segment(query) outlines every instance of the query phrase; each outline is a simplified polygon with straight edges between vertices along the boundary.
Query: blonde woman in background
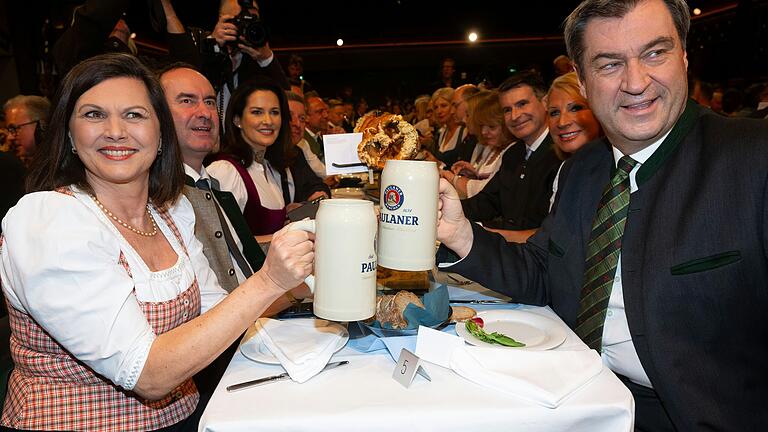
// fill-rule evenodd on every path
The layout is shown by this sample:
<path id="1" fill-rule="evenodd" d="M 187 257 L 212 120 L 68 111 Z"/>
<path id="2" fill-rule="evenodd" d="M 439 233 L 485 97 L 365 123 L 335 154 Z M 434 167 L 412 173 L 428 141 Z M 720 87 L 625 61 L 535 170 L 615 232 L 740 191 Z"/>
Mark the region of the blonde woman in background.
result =
<path id="1" fill-rule="evenodd" d="M 458 144 L 462 142 L 465 133 L 465 127 L 458 122 L 454 114 L 454 108 L 451 103 L 454 95 L 454 89 L 446 87 L 436 90 L 433 94 L 431 100 L 437 122 L 440 127 L 436 140 L 435 156 L 447 166 L 451 166 L 457 160 L 458 154 Z"/>
<path id="2" fill-rule="evenodd" d="M 481 153 L 475 164 L 465 161 L 456 162 L 450 171 L 442 171 L 441 176 L 453 184 L 462 199 L 471 197 L 480 192 L 490 179 L 498 170 L 501 165 L 503 154 L 514 143 L 514 137 L 504 123 L 504 118 L 497 93 L 489 92 L 479 99 L 469 120 L 472 130 L 477 131 L 479 142 L 486 147 L 487 151 Z"/>
<path id="3" fill-rule="evenodd" d="M 550 87 L 547 97 L 547 116 L 550 134 L 555 145 L 555 151 L 559 158 L 565 160 L 582 147 L 603 135 L 601 126 L 593 114 L 587 101 L 581 93 L 578 78 L 575 72 L 570 72 L 555 79 Z M 553 191 L 550 201 L 550 210 L 553 204 L 558 185 L 559 171 L 553 183 Z"/>
<path id="4" fill-rule="evenodd" d="M 482 90 L 466 99 L 467 111 L 467 120 L 466 122 L 467 134 L 476 136 L 480 136 L 480 131 L 475 130 L 473 122 L 472 123 L 473 114 L 480 101 L 489 96 L 492 92 L 488 90 Z M 477 168 L 479 162 L 487 156 L 486 152 L 490 150 L 478 140 L 468 160 L 471 165 Z M 457 164 L 463 162 L 458 160 Z"/>

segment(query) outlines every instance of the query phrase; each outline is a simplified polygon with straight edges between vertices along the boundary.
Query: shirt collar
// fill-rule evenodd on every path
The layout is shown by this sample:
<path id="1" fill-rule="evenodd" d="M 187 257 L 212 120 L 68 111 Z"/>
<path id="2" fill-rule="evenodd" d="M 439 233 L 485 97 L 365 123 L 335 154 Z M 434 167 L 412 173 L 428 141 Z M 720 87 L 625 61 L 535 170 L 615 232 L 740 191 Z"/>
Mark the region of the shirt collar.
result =
<path id="1" fill-rule="evenodd" d="M 661 145 L 667 137 L 671 131 L 671 129 L 667 133 L 658 140 L 652 144 L 645 148 L 635 153 L 630 155 L 634 160 L 638 162 L 637 168 L 648 160 L 653 154 Z M 620 158 L 625 155 L 619 150 L 616 147 L 612 146 L 613 155 L 615 164 L 617 165 Z"/>
<path id="2" fill-rule="evenodd" d="M 200 172 L 195 171 L 194 169 L 185 163 L 184 165 L 183 163 L 185 174 L 192 178 L 194 182 L 202 178 L 205 179 L 209 179 L 210 177 L 207 172 L 203 165 Z"/>
<path id="3" fill-rule="evenodd" d="M 531 145 L 526 147 L 532 152 L 535 152 L 545 139 L 549 133 L 549 128 L 546 128 L 543 132 Z"/>
<path id="4" fill-rule="evenodd" d="M 317 138 L 319 134 L 317 134 L 313 132 L 308 128 L 305 128 L 305 130 L 311 137 L 316 139 Z"/>

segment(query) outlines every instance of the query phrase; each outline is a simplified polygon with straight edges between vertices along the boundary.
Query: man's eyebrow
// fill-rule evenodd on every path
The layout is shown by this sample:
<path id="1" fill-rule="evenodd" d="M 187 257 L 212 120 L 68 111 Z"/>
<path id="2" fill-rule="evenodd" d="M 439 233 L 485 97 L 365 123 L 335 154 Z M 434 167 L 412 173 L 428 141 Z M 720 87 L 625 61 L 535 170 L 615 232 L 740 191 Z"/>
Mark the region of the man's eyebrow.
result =
<path id="1" fill-rule="evenodd" d="M 663 36 L 657 38 L 650 42 L 646 44 L 642 47 L 641 52 L 644 52 L 649 49 L 655 46 L 660 45 L 666 45 L 670 47 L 674 47 L 675 43 L 673 38 L 667 36 Z"/>
<path id="2" fill-rule="evenodd" d="M 179 93 L 176 97 L 177 100 L 182 99 L 188 98 L 191 99 L 197 99 L 197 96 L 194 94 L 190 93 L 186 93 L 182 92 L 183 93 Z"/>
<path id="3" fill-rule="evenodd" d="M 647 43 L 641 47 L 640 52 L 644 52 L 653 47 L 659 45 L 667 45 L 674 48 L 675 43 L 673 38 L 666 36 L 661 36 Z M 591 60 L 592 63 L 602 59 L 615 60 L 621 60 L 625 58 L 624 54 L 616 53 L 612 53 L 609 52 L 605 53 L 599 53 L 594 56 Z"/>

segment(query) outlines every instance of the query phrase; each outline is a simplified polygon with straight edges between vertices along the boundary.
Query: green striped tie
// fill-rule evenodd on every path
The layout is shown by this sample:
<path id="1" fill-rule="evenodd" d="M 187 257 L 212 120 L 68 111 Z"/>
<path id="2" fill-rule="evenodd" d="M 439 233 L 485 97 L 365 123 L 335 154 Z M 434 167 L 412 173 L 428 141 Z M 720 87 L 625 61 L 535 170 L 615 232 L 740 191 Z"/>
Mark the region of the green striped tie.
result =
<path id="1" fill-rule="evenodd" d="M 600 351 L 602 344 L 602 333 L 614 278 L 621 250 L 621 243 L 630 200 L 630 187 L 629 174 L 637 162 L 627 155 L 618 160 L 617 170 L 603 193 L 593 224 L 585 264 L 585 273 L 575 331 L 578 336 L 592 349 Z"/>

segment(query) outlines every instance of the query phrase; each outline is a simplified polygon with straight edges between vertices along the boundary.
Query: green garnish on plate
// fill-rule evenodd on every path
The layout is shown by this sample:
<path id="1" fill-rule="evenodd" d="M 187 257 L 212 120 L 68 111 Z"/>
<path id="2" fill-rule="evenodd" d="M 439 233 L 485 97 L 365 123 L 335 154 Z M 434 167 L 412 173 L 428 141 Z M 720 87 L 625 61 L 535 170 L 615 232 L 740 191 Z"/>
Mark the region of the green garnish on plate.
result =
<path id="1" fill-rule="evenodd" d="M 508 336 L 497 332 L 489 333 L 478 326 L 478 324 L 471 320 L 467 320 L 465 323 L 465 327 L 467 331 L 481 341 L 492 344 L 497 344 L 509 347 L 524 347 L 526 343 L 519 342 Z"/>

